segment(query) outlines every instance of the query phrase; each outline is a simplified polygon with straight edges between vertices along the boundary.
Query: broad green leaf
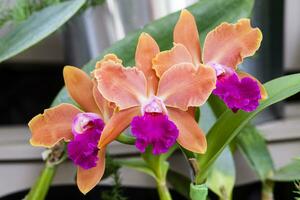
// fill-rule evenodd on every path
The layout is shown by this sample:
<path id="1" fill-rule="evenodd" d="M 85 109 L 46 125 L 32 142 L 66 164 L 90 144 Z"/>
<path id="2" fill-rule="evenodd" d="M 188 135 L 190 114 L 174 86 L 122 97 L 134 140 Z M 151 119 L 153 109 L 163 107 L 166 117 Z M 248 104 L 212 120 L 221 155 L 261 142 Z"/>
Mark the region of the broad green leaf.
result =
<path id="1" fill-rule="evenodd" d="M 180 194 L 188 199 L 189 199 L 189 195 L 190 185 L 191 182 L 190 179 L 183 175 L 175 171 L 171 170 L 169 170 L 167 175 L 167 179 L 168 183 L 170 183 L 173 189 L 177 191 Z"/>
<path id="2" fill-rule="evenodd" d="M 208 175 L 207 180 L 207 184 L 208 188 L 218 195 L 220 199 L 231 199 L 232 195 L 232 191 L 235 183 L 235 167 L 233 158 L 232 153 L 229 148 L 225 148 L 225 149 L 218 158 L 211 169 Z M 226 110 L 226 106 L 221 104 L 222 103 L 219 99 L 214 99 L 218 97 L 211 96 L 209 102 L 205 104 L 205 105 L 201 107 L 201 114 L 204 114 L 200 119 L 200 126 L 206 133 L 210 129 L 224 110 Z M 216 100 L 216 102 L 213 101 Z"/>
<path id="3" fill-rule="evenodd" d="M 208 175 L 206 183 L 209 189 L 211 190 L 218 195 L 220 199 L 231 199 L 234 186 L 235 182 L 235 167 L 233 158 L 231 153 L 228 147 L 220 154 L 220 155 L 212 167 L 211 170 Z"/>
<path id="4" fill-rule="evenodd" d="M 152 22 L 136 32 L 130 34 L 122 40 L 117 42 L 82 68 L 88 73 L 94 69 L 95 63 L 108 53 L 114 53 L 122 59 L 125 66 L 132 65 L 134 64 L 134 57 L 137 40 L 141 32 L 146 32 L 152 35 L 156 39 L 162 51 L 171 47 L 172 47 L 172 38 L 174 26 L 178 19 L 179 12 L 167 16 L 158 20 Z M 202 42 L 207 32 L 214 28 L 221 23 L 225 21 L 228 22 L 235 22 L 241 18 L 250 16 L 254 0 L 203 0 L 187 8 L 187 9 L 192 12 L 196 19 Z M 54 100 L 53 105 L 56 105 L 62 102 L 68 102 L 73 103 L 70 99 L 65 89 L 63 89 Z"/>
<path id="5" fill-rule="evenodd" d="M 261 181 L 265 181 L 268 176 L 272 175 L 274 169 L 273 164 L 273 162 L 270 153 L 267 148 L 267 145 L 264 139 L 256 128 L 253 125 L 247 124 L 238 135 L 235 141 L 236 144 L 238 148 L 248 162 L 251 168 L 254 170 Z"/>
<path id="6" fill-rule="evenodd" d="M 190 196 L 191 200 L 206 200 L 208 195 L 208 189 L 206 185 L 204 184 L 198 185 L 194 185 L 192 182 L 190 185 Z"/>
<path id="7" fill-rule="evenodd" d="M 156 175 L 154 173 L 150 167 L 149 169 L 149 167 L 145 161 L 139 158 L 132 158 L 128 159 L 116 160 L 117 163 L 123 167 L 125 167 L 133 169 L 147 174 L 151 176 L 155 179 L 156 179 Z"/>
<path id="8" fill-rule="evenodd" d="M 268 179 L 275 181 L 284 182 L 288 182 L 298 180 L 300 180 L 300 159 L 294 159 L 291 163 L 281 168 L 280 169 L 275 171 L 273 176 L 268 177 Z"/>
<path id="9" fill-rule="evenodd" d="M 27 49 L 40 41 L 48 36 L 59 28 L 65 23 L 82 7 L 86 0 L 73 0 L 69 1 L 50 6 L 40 11 L 35 13 L 26 20 L 18 25 L 11 31 L 0 39 L 0 62 L 10 58 Z"/>
<path id="10" fill-rule="evenodd" d="M 260 112 L 266 108 L 273 104 L 281 101 L 299 92 L 300 90 L 300 74 L 294 74 L 292 75 L 284 76 L 280 78 L 270 81 L 265 84 L 264 85 L 268 93 L 269 98 L 261 102 L 260 106 L 254 111 L 249 113 L 241 111 L 234 113 L 230 110 L 225 111 L 214 125 L 210 130 L 207 136 L 208 148 L 206 154 L 198 156 L 199 165 L 201 169 L 201 173 L 197 175 L 196 180 L 197 183 L 202 183 L 206 179 L 209 169 L 224 149 L 235 137 L 250 120 L 256 116 Z"/>

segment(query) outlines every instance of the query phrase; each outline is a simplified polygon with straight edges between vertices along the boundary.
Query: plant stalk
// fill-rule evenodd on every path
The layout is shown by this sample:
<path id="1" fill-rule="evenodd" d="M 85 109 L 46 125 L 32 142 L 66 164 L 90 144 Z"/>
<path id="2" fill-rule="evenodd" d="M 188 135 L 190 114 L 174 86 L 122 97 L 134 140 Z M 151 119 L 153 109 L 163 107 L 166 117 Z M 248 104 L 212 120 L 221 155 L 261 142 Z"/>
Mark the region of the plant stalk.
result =
<path id="1" fill-rule="evenodd" d="M 262 195 L 261 199 L 264 200 L 274 200 L 274 194 L 273 196 L 274 186 L 274 182 L 269 180 L 268 180 L 264 182 L 263 181 L 262 190 Z"/>
<path id="2" fill-rule="evenodd" d="M 47 194 L 51 184 L 56 171 L 57 167 L 56 165 L 51 165 L 46 163 L 45 167 L 41 173 L 40 176 L 35 183 L 31 189 L 28 194 L 25 198 L 27 200 L 44 200 Z"/>
<path id="3" fill-rule="evenodd" d="M 157 188 L 160 199 L 161 200 L 172 200 L 172 198 L 168 188 L 165 181 L 158 181 L 157 184 Z"/>

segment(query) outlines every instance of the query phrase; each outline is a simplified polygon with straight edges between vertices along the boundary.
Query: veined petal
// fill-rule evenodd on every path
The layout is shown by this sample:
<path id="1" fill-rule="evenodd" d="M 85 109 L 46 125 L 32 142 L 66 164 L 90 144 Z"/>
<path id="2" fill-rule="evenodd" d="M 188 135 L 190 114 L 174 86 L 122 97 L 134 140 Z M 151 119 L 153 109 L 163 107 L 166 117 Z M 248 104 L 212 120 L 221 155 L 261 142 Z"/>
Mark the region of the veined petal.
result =
<path id="1" fill-rule="evenodd" d="M 253 76 L 245 72 L 241 71 L 237 71 L 238 77 L 241 79 L 245 77 L 248 77 L 252 79 L 257 82 L 259 87 L 261 96 L 261 100 L 264 100 L 268 98 L 268 95 L 266 90 L 262 83 Z"/>
<path id="2" fill-rule="evenodd" d="M 204 47 L 203 56 L 203 60 L 205 64 L 209 62 L 215 62 L 236 69 L 237 65 L 243 61 L 243 58 L 248 57 L 253 55 L 259 47 L 262 39 L 262 34 L 259 28 L 252 28 L 249 19 L 241 19 L 235 24 L 223 23 L 216 28 L 208 34 L 205 40 Z"/>
<path id="3" fill-rule="evenodd" d="M 133 117 L 141 115 L 141 108 L 139 107 L 134 107 L 128 109 L 119 111 L 114 113 L 111 118 L 107 123 L 101 135 L 100 140 L 98 146 L 100 149 L 104 147 L 118 137 L 121 133 L 123 131 L 129 126 L 133 118 Z"/>
<path id="4" fill-rule="evenodd" d="M 174 43 L 174 47 L 170 50 L 165 51 L 158 53 L 154 59 L 153 60 L 153 69 L 155 70 L 158 77 L 161 77 L 163 73 L 169 69 L 171 67 L 176 64 L 185 63 L 192 63 L 193 65 L 193 59 L 189 52 L 184 45 L 177 43 L 179 44 Z"/>
<path id="5" fill-rule="evenodd" d="M 181 63 L 174 66 L 164 73 L 160 80 L 159 85 L 158 92 L 157 96 L 163 99 L 166 106 L 178 108 L 182 110 L 187 110 L 191 106 L 199 106 L 205 103 L 205 102 L 215 87 L 216 79 L 215 70 L 210 67 L 207 67 L 201 64 L 196 70 L 195 65 L 188 63 Z"/>
<path id="6" fill-rule="evenodd" d="M 194 119 L 189 113 L 173 108 L 168 108 L 168 115 L 170 119 L 174 122 L 179 130 L 179 135 L 177 139 L 177 141 L 180 145 L 186 149 L 196 153 L 205 153 L 207 146 L 206 138 L 205 135 L 198 125 Z"/>
<path id="7" fill-rule="evenodd" d="M 120 64 L 115 63 L 111 62 L 106 62 L 102 65 L 101 69 L 95 70 L 94 75 L 97 81 L 99 90 L 105 99 L 116 104 L 120 109 L 120 110 L 125 109 L 132 107 L 139 106 L 142 101 L 146 98 L 147 90 L 147 84 L 146 79 L 142 71 L 134 67 L 132 68 L 125 68 Z"/>
<path id="8" fill-rule="evenodd" d="M 96 103 L 95 103 L 92 91 L 93 89 L 93 84 L 91 78 L 84 72 L 78 68 L 70 66 L 66 66 L 63 71 L 64 78 L 66 87 L 70 95 L 80 106 L 84 111 L 89 112 L 99 113 L 100 112 Z"/>
<path id="9" fill-rule="evenodd" d="M 202 62 L 201 61 L 201 50 L 199 38 L 199 34 L 197 28 L 196 22 L 192 14 L 188 11 L 184 9 L 181 13 L 178 21 L 174 29 L 174 35 L 173 35 L 175 44 L 176 43 L 180 43 L 184 45 L 187 48 L 191 55 L 193 59 L 195 65 L 197 65 Z"/>
<path id="10" fill-rule="evenodd" d="M 115 54 L 106 54 L 103 58 L 103 59 L 97 62 L 95 68 L 96 69 L 102 68 L 101 67 L 104 62 L 113 62 L 117 63 L 122 64 L 122 60 L 118 58 Z"/>
<path id="11" fill-rule="evenodd" d="M 155 73 L 155 72 L 152 68 L 152 60 L 159 51 L 159 47 L 155 41 L 150 35 L 146 33 L 142 33 L 140 37 L 138 42 L 136 51 L 135 56 L 136 67 L 141 70 L 144 74 L 147 80 L 147 92 L 148 96 L 155 94 L 157 89 L 158 82 L 158 78 Z"/>
<path id="12" fill-rule="evenodd" d="M 93 95 L 96 103 L 101 113 L 101 116 L 105 123 L 108 121 L 112 114 L 114 110 L 114 108 L 102 95 L 98 89 L 97 85 L 97 81 L 95 80 L 93 80 Z"/>
<path id="13" fill-rule="evenodd" d="M 74 106 L 70 104 L 66 104 L 64 103 L 49 109 L 46 109 L 43 114 L 40 114 L 34 117 L 28 124 L 32 134 L 30 141 L 31 145 L 35 146 L 52 147 L 58 142 L 63 139 L 66 141 L 70 141 L 73 137 L 72 130 L 72 123 L 74 118 L 77 114 L 82 112 Z"/>
<path id="14" fill-rule="evenodd" d="M 104 173 L 105 169 L 105 150 L 104 148 L 99 150 L 98 155 L 99 159 L 96 166 L 87 170 L 80 167 L 78 167 L 77 172 L 77 185 L 80 191 L 84 194 L 86 194 L 87 193 L 97 185 L 101 179 Z"/>

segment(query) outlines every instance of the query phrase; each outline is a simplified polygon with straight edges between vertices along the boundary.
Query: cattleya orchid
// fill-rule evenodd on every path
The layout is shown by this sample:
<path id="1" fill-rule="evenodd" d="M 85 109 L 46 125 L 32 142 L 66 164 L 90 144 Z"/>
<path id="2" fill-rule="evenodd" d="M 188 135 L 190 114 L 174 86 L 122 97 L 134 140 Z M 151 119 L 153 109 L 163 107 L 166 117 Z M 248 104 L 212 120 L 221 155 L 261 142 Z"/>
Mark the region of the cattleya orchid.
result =
<path id="1" fill-rule="evenodd" d="M 71 104 L 63 103 L 50 109 L 46 109 L 43 114 L 40 114 L 33 118 L 29 123 L 29 127 L 32 133 L 32 136 L 29 142 L 34 146 L 39 146 L 48 148 L 52 147 L 62 140 L 69 142 L 67 146 L 67 153 L 69 157 L 77 167 L 77 184 L 81 192 L 85 194 L 93 188 L 100 180 L 103 175 L 105 168 L 105 148 L 104 146 L 100 149 L 97 147 L 103 128 L 113 114 L 113 107 L 102 96 L 97 89 L 95 83 L 91 78 L 78 68 L 68 66 L 64 68 L 64 78 L 67 90 L 74 101 L 80 106 L 81 110 Z"/>
<path id="2" fill-rule="evenodd" d="M 193 65 L 195 69 L 204 66 L 212 67 L 216 72 L 217 79 L 216 88 L 212 93 L 220 97 L 234 113 L 240 109 L 249 112 L 255 110 L 259 104 L 259 101 L 267 98 L 267 93 L 263 86 L 259 81 L 249 74 L 238 70 L 237 66 L 242 62 L 245 57 L 252 56 L 259 47 L 262 39 L 262 32 L 257 28 L 252 28 L 249 19 L 241 19 L 235 24 L 223 23 L 207 34 L 204 44 L 203 55 L 201 55 L 201 49 L 199 40 L 199 36 L 195 20 L 192 14 L 186 10 L 183 10 L 177 23 L 174 30 L 174 47 L 170 50 L 159 53 L 153 60 L 153 68 L 156 70 L 158 77 L 162 77 L 164 73 L 175 65 L 182 63 L 188 63 Z"/>
<path id="3" fill-rule="evenodd" d="M 207 147 L 205 136 L 192 115 L 185 111 L 192 107 L 201 106 L 207 99 L 215 87 L 216 81 L 215 70 L 199 63 L 197 68 L 191 63 L 186 62 L 177 64 L 164 71 L 157 67 L 153 69 L 152 60 L 160 51 L 157 44 L 151 36 L 143 32 L 139 39 L 136 51 L 135 58 L 136 66 L 131 68 L 125 68 L 122 64 L 120 60 L 116 58 L 101 62 L 101 66 L 93 72 L 98 84 L 98 88 L 104 98 L 111 102 L 116 106 L 120 113 L 125 112 L 131 114 L 126 116 L 128 127 L 131 121 L 131 132 L 136 138 L 136 147 L 143 153 L 148 146 L 151 146 L 153 154 L 159 154 L 167 152 L 170 147 L 177 141 L 181 146 L 191 151 L 198 153 L 204 153 Z M 102 133 L 99 144 L 100 149 L 104 147 L 116 138 L 120 133 L 120 129 L 115 129 L 115 125 L 119 123 L 124 123 L 124 119 L 112 117 L 105 127 Z M 108 55 L 111 57 L 117 57 L 113 55 Z"/>

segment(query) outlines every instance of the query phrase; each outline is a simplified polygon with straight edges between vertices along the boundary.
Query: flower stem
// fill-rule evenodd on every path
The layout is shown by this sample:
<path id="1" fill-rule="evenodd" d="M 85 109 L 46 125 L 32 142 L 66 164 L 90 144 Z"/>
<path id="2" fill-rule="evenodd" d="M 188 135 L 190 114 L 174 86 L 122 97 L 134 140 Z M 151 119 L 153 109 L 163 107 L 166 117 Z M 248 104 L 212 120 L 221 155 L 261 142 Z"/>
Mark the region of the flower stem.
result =
<path id="1" fill-rule="evenodd" d="M 272 181 L 266 180 L 268 181 L 263 182 L 262 189 L 262 200 L 273 200 L 274 198 L 273 192 L 274 188 L 274 182 Z"/>
<path id="2" fill-rule="evenodd" d="M 158 193 L 160 198 L 160 200 L 172 200 L 172 198 L 170 194 L 170 193 L 165 181 L 158 181 L 157 184 Z"/>
<path id="3" fill-rule="evenodd" d="M 40 177 L 37 180 L 29 192 L 29 194 L 24 198 L 27 200 L 41 200 L 45 199 L 46 196 L 48 191 L 51 184 L 56 171 L 56 165 L 51 165 L 46 163 L 45 167 L 41 173 Z"/>

